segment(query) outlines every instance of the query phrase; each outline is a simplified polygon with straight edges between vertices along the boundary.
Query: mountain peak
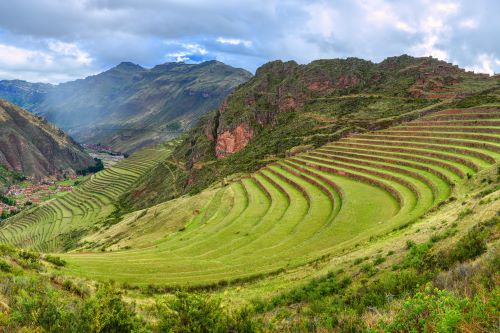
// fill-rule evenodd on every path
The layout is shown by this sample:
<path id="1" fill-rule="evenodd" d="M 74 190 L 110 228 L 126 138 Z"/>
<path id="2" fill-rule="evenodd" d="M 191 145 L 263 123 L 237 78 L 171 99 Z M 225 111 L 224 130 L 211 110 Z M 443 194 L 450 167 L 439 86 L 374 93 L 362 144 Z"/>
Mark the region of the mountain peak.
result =
<path id="1" fill-rule="evenodd" d="M 131 62 L 121 62 L 121 63 L 117 65 L 114 69 L 127 70 L 143 70 L 145 69 L 141 66 L 137 64 L 135 64 Z"/>

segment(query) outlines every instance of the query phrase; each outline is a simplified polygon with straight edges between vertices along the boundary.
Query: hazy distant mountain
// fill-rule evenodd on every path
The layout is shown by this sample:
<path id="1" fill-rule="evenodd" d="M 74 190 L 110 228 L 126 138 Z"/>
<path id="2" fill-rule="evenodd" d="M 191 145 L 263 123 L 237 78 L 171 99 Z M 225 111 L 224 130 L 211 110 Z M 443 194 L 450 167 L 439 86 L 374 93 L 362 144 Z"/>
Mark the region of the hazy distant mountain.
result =
<path id="1" fill-rule="evenodd" d="M 113 68 L 100 74 L 82 79 L 57 85 L 34 84 L 21 81 L 0 81 L 0 95 L 9 100 L 45 118 L 65 130 L 79 142 L 100 143 L 111 146 L 116 150 L 131 151 L 146 145 L 163 141 L 194 125 L 201 115 L 218 107 L 222 101 L 234 88 L 250 79 L 251 74 L 243 69 L 237 69 L 217 61 L 209 61 L 199 64 L 168 63 L 147 69 L 129 62 L 124 62 Z"/>
<path id="2" fill-rule="evenodd" d="M 76 143 L 67 135 L 53 125 L 23 109 L 4 100 L 0 100 L 0 165 L 28 176 L 43 177 L 43 176 L 61 174 L 87 168 L 96 162 Z"/>

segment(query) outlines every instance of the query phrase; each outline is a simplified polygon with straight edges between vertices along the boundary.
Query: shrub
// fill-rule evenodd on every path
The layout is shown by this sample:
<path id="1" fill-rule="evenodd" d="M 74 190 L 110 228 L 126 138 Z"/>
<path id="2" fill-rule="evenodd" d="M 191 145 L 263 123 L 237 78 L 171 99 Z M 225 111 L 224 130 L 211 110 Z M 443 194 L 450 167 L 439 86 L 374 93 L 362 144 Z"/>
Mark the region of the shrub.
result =
<path id="1" fill-rule="evenodd" d="M 461 318 L 462 309 L 467 305 L 467 301 L 456 297 L 452 294 L 446 291 L 435 289 L 428 285 L 423 292 L 419 292 L 405 301 L 401 310 L 395 317 L 393 321 L 384 329 L 391 332 L 428 332 L 432 331 L 439 332 L 454 332 L 457 328 Z"/>
<path id="2" fill-rule="evenodd" d="M 65 261 L 59 257 L 55 256 L 47 255 L 45 258 L 45 260 L 55 265 L 56 266 L 61 267 L 66 265 L 66 261 Z"/>
<path id="3" fill-rule="evenodd" d="M 7 273 L 11 273 L 13 270 L 12 266 L 3 260 L 0 259 L 0 270 L 3 272 Z"/>
<path id="4" fill-rule="evenodd" d="M 199 332 L 203 333 L 216 332 L 257 332 L 261 330 L 258 322 L 253 320 L 253 311 L 249 308 L 244 308 L 232 314 L 223 308 L 220 299 L 199 293 L 178 292 L 172 300 L 162 299 L 157 302 L 157 308 L 159 316 L 159 321 L 158 330 L 161 332 Z"/>
<path id="5" fill-rule="evenodd" d="M 385 262 L 386 259 L 380 256 L 378 256 L 374 259 L 373 264 L 374 266 L 375 264 L 375 266 L 380 264 L 384 262 Z"/>
<path id="6" fill-rule="evenodd" d="M 89 298 L 85 299 L 79 317 L 79 329 L 76 331 L 87 332 L 147 332 L 147 328 L 144 321 L 138 317 L 135 311 L 134 306 L 126 304 L 121 298 L 120 293 L 114 289 L 108 283 L 99 287 L 95 295 Z"/>
<path id="7" fill-rule="evenodd" d="M 458 220 L 460 220 L 473 213 L 473 210 L 469 208 L 466 209 L 459 213 L 458 218 Z"/>
<path id="8" fill-rule="evenodd" d="M 434 256 L 430 252 L 431 247 L 432 247 L 431 243 L 414 244 L 410 249 L 408 253 L 404 259 L 401 266 L 404 268 L 413 268 L 422 271 L 426 269 L 432 268 L 434 260 Z"/>
<path id="9" fill-rule="evenodd" d="M 480 227 L 475 227 L 459 240 L 453 248 L 447 252 L 441 252 L 438 256 L 438 263 L 443 268 L 448 268 L 458 262 L 463 262 L 477 257 L 487 251 L 486 241 L 488 232 Z"/>

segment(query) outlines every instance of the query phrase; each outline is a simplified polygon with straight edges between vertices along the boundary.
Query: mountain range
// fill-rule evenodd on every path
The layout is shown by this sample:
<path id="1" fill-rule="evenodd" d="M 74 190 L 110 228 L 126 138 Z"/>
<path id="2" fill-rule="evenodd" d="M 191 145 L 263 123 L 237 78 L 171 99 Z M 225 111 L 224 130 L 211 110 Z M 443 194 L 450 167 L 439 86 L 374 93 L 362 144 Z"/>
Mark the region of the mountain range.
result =
<path id="1" fill-rule="evenodd" d="M 498 78 L 466 71 L 455 65 L 429 57 L 415 57 L 403 55 L 388 58 L 379 63 L 356 58 L 319 60 L 303 65 L 293 62 L 273 61 L 260 67 L 253 78 L 239 87 L 225 99 L 218 110 L 209 113 L 187 134 L 187 138 L 172 154 L 171 161 L 157 166 L 154 176 L 148 177 L 125 197 L 125 205 L 144 207 L 186 193 L 195 193 L 228 176 L 243 172 L 250 172 L 288 155 L 313 148 L 353 134 L 387 127 L 408 118 L 412 114 L 419 117 L 421 111 L 441 109 L 452 101 L 462 99 L 497 85 Z"/>
<path id="2" fill-rule="evenodd" d="M 216 109 L 225 97 L 236 87 L 249 79 L 252 74 L 242 69 L 237 69 L 217 61 L 208 61 L 200 64 L 167 63 L 148 69 L 129 62 L 123 62 L 111 69 L 97 75 L 74 81 L 56 85 L 33 83 L 22 81 L 0 81 L 0 97 L 8 100 L 44 118 L 60 127 L 81 143 L 97 143 L 109 146 L 118 151 L 131 152 L 145 146 L 165 141 L 192 127 L 203 113 Z"/>
<path id="3" fill-rule="evenodd" d="M 162 72 L 179 72 L 174 83 L 168 84 L 144 78 L 153 72 L 128 62 L 97 76 L 55 87 L 16 81 L 2 82 L 16 101 L 39 110 L 53 99 L 63 106 L 64 95 L 75 109 L 60 108 L 61 112 L 43 111 L 44 118 L 0 100 L 0 166 L 0 181 L 15 182 L 24 173 L 66 173 L 65 168 L 82 168 L 92 161 L 70 137 L 44 119 L 57 119 L 82 140 L 97 139 L 132 150 L 161 139 L 129 134 L 128 124 L 185 132 L 176 139 L 146 147 L 72 185 L 71 191 L 31 204 L 16 214 L 2 214 L 0 225 L 0 310 L 0 326 L 7 331 L 150 332 L 307 332 L 495 332 L 498 326 L 500 205 L 500 76 L 479 75 L 431 57 L 419 58 L 403 55 L 376 63 L 357 58 L 318 60 L 305 65 L 290 61 L 274 61 L 261 66 L 251 78 L 235 87 L 214 110 L 193 114 L 190 102 L 211 99 L 207 90 L 182 90 L 198 81 L 188 75 L 226 66 L 213 62 L 198 65 L 168 64 Z M 144 111 L 149 106 L 158 106 L 156 98 L 178 102 L 183 114 Z M 144 103 L 137 110 L 126 96 L 139 85 L 133 78 L 145 84 L 134 96 Z M 106 126 L 123 126 L 110 135 L 105 133 Z M 3 197 L 4 207 L 20 196 Z M 78 97 L 78 86 L 87 99 Z M 72 118 L 86 113 L 90 118 Z M 165 87 L 173 88 L 171 98 Z"/>

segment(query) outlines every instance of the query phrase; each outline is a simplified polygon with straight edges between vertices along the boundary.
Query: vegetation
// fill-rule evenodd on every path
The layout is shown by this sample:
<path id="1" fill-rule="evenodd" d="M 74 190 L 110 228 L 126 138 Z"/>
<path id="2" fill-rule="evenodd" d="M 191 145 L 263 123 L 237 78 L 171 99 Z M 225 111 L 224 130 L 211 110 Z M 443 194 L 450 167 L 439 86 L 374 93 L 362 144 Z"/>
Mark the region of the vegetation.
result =
<path id="1" fill-rule="evenodd" d="M 77 174 L 84 176 L 92 173 L 96 173 L 100 171 L 104 170 L 104 165 L 102 160 L 94 157 L 95 165 L 87 167 L 87 168 L 81 170 L 77 170 Z"/>
<path id="2" fill-rule="evenodd" d="M 248 332 L 260 331 L 421 332 L 492 331 L 498 325 L 499 263 L 498 253 L 500 130 L 500 108 L 490 103 L 466 108 L 448 107 L 458 100 L 435 97 L 440 94 L 451 96 L 456 89 L 474 89 L 495 95 L 490 79 L 476 82 L 474 77 L 438 62 L 440 70 L 449 72 L 434 83 L 426 83 L 419 73 L 433 70 L 434 61 L 403 57 L 388 60 L 377 66 L 357 59 L 315 62 L 304 67 L 290 62 L 265 65 L 248 84 L 265 85 L 254 90 L 238 89 L 211 126 L 196 128 L 202 136 L 143 150 L 110 168 L 97 173 L 75 191 L 9 218 L 0 225 L 0 271 L 8 288 L 0 292 L 0 299 L 5 304 L 1 323 L 11 330 L 68 330 L 68 322 L 74 322 L 79 331 Z M 219 130 L 229 130 L 243 120 L 256 131 L 247 147 L 218 161 L 203 154 L 213 148 Z M 331 106 L 333 119 L 343 112 L 353 120 L 347 133 L 330 132 L 325 142 L 306 139 L 308 131 L 322 133 L 315 120 L 329 104 L 324 99 L 338 102 L 342 107 Z M 160 201 L 169 196 L 176 198 L 137 210 L 126 204 L 136 199 L 158 197 Z M 284 112 L 295 95 L 302 104 Z M 262 110 L 276 110 L 276 114 L 261 115 Z M 368 81 L 389 70 L 395 73 Z M 343 82 L 342 87 L 330 87 L 331 82 Z M 391 107 L 403 108 L 405 112 L 389 111 Z M 356 118 L 359 109 L 368 119 Z M 301 109 L 311 123 L 294 110 Z M 370 120 L 367 113 L 381 111 Z M 269 95 L 251 94 L 267 90 Z M 220 166 L 228 164 L 228 174 Z"/>

